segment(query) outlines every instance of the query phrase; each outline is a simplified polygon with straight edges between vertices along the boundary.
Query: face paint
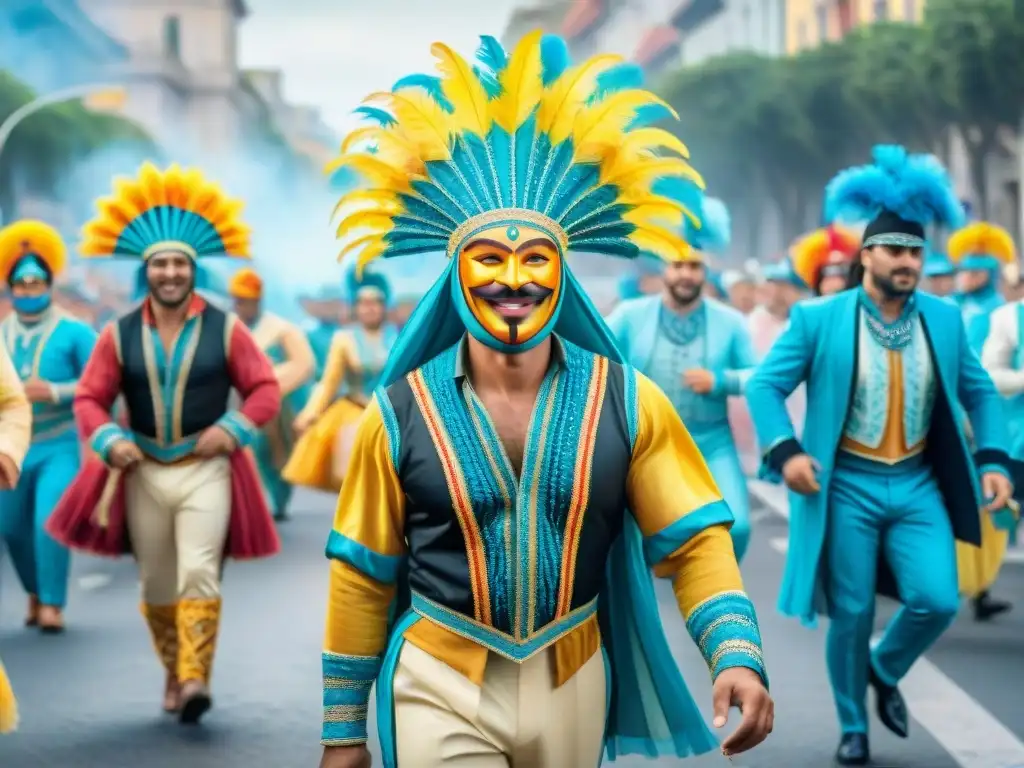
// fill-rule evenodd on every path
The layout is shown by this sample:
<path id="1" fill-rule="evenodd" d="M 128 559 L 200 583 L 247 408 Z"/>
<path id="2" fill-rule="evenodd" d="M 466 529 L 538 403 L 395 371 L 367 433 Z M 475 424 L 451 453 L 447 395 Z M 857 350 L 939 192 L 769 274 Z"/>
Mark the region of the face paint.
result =
<path id="1" fill-rule="evenodd" d="M 563 261 L 557 242 L 542 230 L 513 224 L 504 224 L 477 232 L 459 251 L 457 268 L 462 299 L 475 321 L 470 327 L 479 341 L 504 351 L 524 351 L 543 339 L 552 330 L 561 298 Z"/>

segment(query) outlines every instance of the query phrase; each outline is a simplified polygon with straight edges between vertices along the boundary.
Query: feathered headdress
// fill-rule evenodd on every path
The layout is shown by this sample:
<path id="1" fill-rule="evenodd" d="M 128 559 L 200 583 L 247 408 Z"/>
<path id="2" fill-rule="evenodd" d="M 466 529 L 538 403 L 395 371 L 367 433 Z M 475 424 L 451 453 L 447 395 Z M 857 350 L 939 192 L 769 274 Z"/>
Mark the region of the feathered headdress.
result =
<path id="1" fill-rule="evenodd" d="M 43 265 L 49 272 L 51 277 L 60 273 L 66 267 L 67 249 L 62 237 L 56 229 L 44 222 L 33 220 L 23 220 L 15 222 L 0 230 L 0 277 L 9 283 L 20 276 L 14 274 L 20 262 L 33 268 L 41 279 L 46 274 L 42 267 L 33 263 L 32 257 Z"/>
<path id="2" fill-rule="evenodd" d="M 703 183 L 687 161 L 688 149 L 672 134 L 649 125 L 675 113 L 663 100 L 640 88 L 641 71 L 614 55 L 598 56 L 572 67 L 564 40 L 536 32 L 525 36 L 509 56 L 492 37 L 484 37 L 475 67 L 446 45 L 436 42 L 431 49 L 438 62 L 438 76 L 416 75 L 401 79 L 392 91 L 371 94 L 357 112 L 371 122 L 346 137 L 339 157 L 327 169 L 352 168 L 368 180 L 367 186 L 344 195 L 337 206 L 338 238 L 344 242 L 339 259 L 358 250 L 358 268 L 377 258 L 443 251 L 451 257 L 474 232 L 501 224 L 534 226 L 546 232 L 564 249 L 632 257 L 645 252 L 669 260 L 678 260 L 688 247 L 679 234 L 685 216 L 695 216 L 680 203 L 652 191 L 652 184 L 661 177 L 678 177 Z"/>
<path id="3" fill-rule="evenodd" d="M 80 252 L 87 257 L 128 257 L 146 259 L 158 251 L 177 250 L 186 253 L 194 259 L 206 256 L 249 257 L 250 231 L 239 219 L 243 203 L 227 198 L 217 184 L 207 181 L 197 169 L 181 169 L 176 163 L 163 172 L 147 161 L 141 168 L 137 179 L 118 178 L 114 184 L 114 195 L 97 201 L 98 215 L 84 226 Z"/>
<path id="4" fill-rule="evenodd" d="M 924 277 L 940 277 L 954 275 L 956 271 L 956 267 L 953 263 L 946 255 L 929 248 L 924 260 L 923 273 Z"/>
<path id="5" fill-rule="evenodd" d="M 994 224 L 979 221 L 970 224 L 953 233 L 948 242 L 947 247 L 949 258 L 959 269 L 976 270 L 999 270 L 1002 266 L 1016 261 L 1016 249 L 1011 235 L 1004 229 Z"/>
<path id="6" fill-rule="evenodd" d="M 924 247 L 925 227 L 934 223 L 953 228 L 961 226 L 964 219 L 963 206 L 956 195 L 946 170 L 937 158 L 931 155 L 909 155 L 904 147 L 893 145 L 877 145 L 872 150 L 873 164 L 850 168 L 840 172 L 826 187 L 824 208 L 827 221 L 869 222 L 864 234 L 863 246 L 886 245 L 901 247 Z"/>
<path id="7" fill-rule="evenodd" d="M 233 274 L 228 283 L 228 295 L 237 299 L 253 300 L 262 298 L 263 288 L 263 281 L 255 270 L 246 267 L 239 270 Z"/>
<path id="8" fill-rule="evenodd" d="M 850 263 L 859 251 L 860 245 L 859 239 L 851 230 L 835 225 L 816 230 L 800 238 L 791 246 L 789 255 L 792 262 L 793 270 L 807 287 L 816 291 L 821 279 L 832 270 L 832 274 L 847 274 Z"/>
<path id="9" fill-rule="evenodd" d="M 695 253 L 686 254 L 683 258 L 700 258 L 700 253 L 720 254 L 727 249 L 731 241 L 731 219 L 728 209 L 720 199 L 707 196 L 701 186 L 688 179 L 671 178 L 657 180 L 653 187 L 654 193 L 674 200 L 695 215 L 684 217 L 682 230 L 683 238 Z"/>
<path id="10" fill-rule="evenodd" d="M 390 300 L 391 293 L 390 284 L 386 277 L 378 272 L 368 269 L 360 269 L 354 266 L 345 271 L 345 286 L 348 303 L 352 306 L 361 295 L 369 294 L 387 304 Z"/>

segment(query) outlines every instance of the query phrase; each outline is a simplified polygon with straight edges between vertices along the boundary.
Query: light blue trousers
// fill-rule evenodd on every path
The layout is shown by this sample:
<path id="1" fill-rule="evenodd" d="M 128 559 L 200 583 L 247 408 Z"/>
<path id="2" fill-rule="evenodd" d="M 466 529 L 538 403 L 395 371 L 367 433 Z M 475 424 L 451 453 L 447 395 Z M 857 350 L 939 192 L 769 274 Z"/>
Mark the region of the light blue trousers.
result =
<path id="1" fill-rule="evenodd" d="M 899 470 L 844 466 L 841 458 L 831 480 L 827 540 L 827 589 L 831 622 L 827 638 L 827 663 L 842 733 L 867 733 L 866 701 L 870 663 L 883 681 L 894 686 L 954 620 L 959 604 L 955 545 L 949 518 L 930 466 L 924 465 Z M 869 647 L 873 628 L 877 562 L 880 555 L 888 559 L 903 603 L 872 652 Z"/>
<path id="2" fill-rule="evenodd" d="M 32 445 L 26 457 L 18 485 L 14 490 L 0 492 L 0 535 L 7 545 L 16 572 L 26 593 L 37 595 L 42 604 L 63 608 L 66 603 L 70 555 L 68 550 L 50 537 L 43 528 L 64 491 L 72 482 L 80 466 L 80 449 L 73 432 L 70 440 L 60 438 Z"/>
<path id="3" fill-rule="evenodd" d="M 717 435 L 704 438 L 695 435 L 695 441 L 700 449 L 715 481 L 735 518 L 731 531 L 736 559 L 741 560 L 747 550 L 751 534 L 749 490 L 737 450 L 730 434 L 726 440 Z"/>

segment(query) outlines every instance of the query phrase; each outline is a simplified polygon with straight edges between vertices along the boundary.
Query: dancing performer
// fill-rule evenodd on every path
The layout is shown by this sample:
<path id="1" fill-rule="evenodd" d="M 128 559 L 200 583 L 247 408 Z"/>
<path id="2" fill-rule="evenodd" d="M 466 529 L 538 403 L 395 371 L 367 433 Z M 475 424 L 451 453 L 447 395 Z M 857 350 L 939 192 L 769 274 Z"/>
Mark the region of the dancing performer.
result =
<path id="1" fill-rule="evenodd" d="M 952 234 L 948 243 L 949 258 L 963 275 L 962 280 L 974 289 L 959 297 L 972 350 L 982 357 L 997 312 L 1007 309 L 1000 317 L 999 337 L 989 351 L 990 363 L 984 364 L 995 382 L 996 375 L 993 369 L 1000 371 L 999 378 L 1005 386 L 997 387 L 1006 393 L 1004 370 L 1010 368 L 1017 351 L 1006 343 L 1011 334 L 1010 325 L 1016 322 L 1017 305 L 1007 305 L 998 289 L 1003 267 L 1016 262 L 1016 251 L 1011 235 L 1001 227 L 984 222 L 974 222 Z M 990 592 L 997 579 L 1008 546 L 1010 525 L 996 526 L 999 521 L 1012 522 L 1012 515 L 1006 512 L 999 518 L 983 514 L 981 544 L 957 543 L 957 560 L 961 594 L 970 598 L 975 620 L 984 621 L 1011 610 L 1011 602 L 994 598 Z M 1012 434 L 1015 430 L 1012 415 L 1008 422 Z"/>
<path id="2" fill-rule="evenodd" d="M 740 395 L 756 361 L 746 318 L 740 312 L 717 300 L 703 296 L 708 274 L 707 257 L 728 247 L 731 221 L 723 202 L 705 196 L 691 183 L 692 191 L 682 190 L 677 197 L 687 201 L 699 220 L 699 228 L 688 220 L 683 234 L 688 249 L 665 267 L 662 294 L 620 303 L 607 321 L 627 362 L 656 383 L 665 392 L 696 443 L 735 519 L 730 531 L 738 560 L 742 560 L 750 539 L 749 493 L 728 417 L 728 397 Z"/>
<path id="3" fill-rule="evenodd" d="M 405 326 L 359 430 L 328 545 L 332 566 L 324 664 L 324 768 L 354 765 L 366 759 L 365 707 L 374 680 L 385 766 L 432 766 L 463 761 L 534 768 L 595 765 L 602 752 L 687 755 L 717 746 L 674 664 L 660 625 L 649 567 L 674 578 L 676 597 L 714 678 L 715 723 L 724 724 L 730 700 L 743 710 L 743 723 L 722 747 L 728 755 L 753 747 L 770 732 L 772 718 L 754 609 L 745 595 L 728 532 L 732 515 L 672 405 L 655 385 L 620 360 L 611 333 L 564 261 L 569 250 L 633 257 L 644 251 L 672 261 L 686 254 L 679 203 L 650 191 L 657 177 L 694 177 L 676 137 L 643 124 L 672 114 L 658 98 L 640 89 L 636 68 L 608 55 L 570 69 L 564 41 L 535 32 L 524 37 L 508 58 L 495 39 L 483 38 L 481 74 L 444 44 L 433 45 L 442 77 L 373 96 L 365 111 L 382 122 L 363 131 L 339 161 L 374 180 L 369 197 L 342 198 L 340 232 L 360 260 L 446 250 L 450 262 Z M 382 148 L 377 155 L 357 150 L 369 143 Z"/>
<path id="4" fill-rule="evenodd" d="M 25 460 L 19 487 L 0 493 L 0 531 L 8 547 L 18 577 L 30 599 L 25 623 L 47 633 L 58 633 L 64 630 L 63 610 L 66 603 L 70 558 L 68 550 L 47 533 L 44 526 L 61 496 L 79 470 L 81 453 L 72 408 L 75 388 L 95 344 L 97 334 L 90 327 L 53 304 L 53 280 L 66 266 L 66 247 L 58 231 L 43 222 L 19 221 L 0 231 L 0 272 L 10 287 L 14 311 L 0 325 L 3 343 L 24 383 L 25 393 L 32 405 L 32 443 Z"/>
<path id="5" fill-rule="evenodd" d="M 234 312 L 249 329 L 256 343 L 274 366 L 274 373 L 281 391 L 281 409 L 278 415 L 265 426 L 250 445 L 266 500 L 276 522 L 286 519 L 287 506 L 292 494 L 292 485 L 282 478 L 281 472 L 295 443 L 292 423 L 306 403 L 316 367 L 315 358 L 310 344 L 302 330 L 288 321 L 263 309 L 263 281 L 253 269 L 243 268 L 233 275 L 228 286 L 228 294 L 234 301 Z"/>
<path id="6" fill-rule="evenodd" d="M 85 226 L 81 251 L 86 257 L 121 257 L 142 260 L 150 288 L 142 303 L 103 330 L 78 386 L 74 407 L 79 430 L 97 456 L 89 460 L 50 519 L 49 532 L 69 546 L 108 556 L 131 553 L 138 563 L 142 595 L 141 608 L 166 675 L 164 709 L 179 712 L 182 723 L 195 723 L 211 705 L 209 686 L 221 614 L 220 582 L 224 557 L 255 558 L 275 554 L 280 545 L 247 447 L 279 411 L 280 390 L 271 365 L 239 318 L 216 308 L 195 294 L 196 260 L 209 256 L 248 257 L 249 231 L 237 218 L 241 206 L 195 170 L 172 166 L 163 172 L 147 162 L 136 179 L 118 179 L 114 196 L 98 201 L 99 215 Z M 119 394 L 124 396 L 128 411 L 127 430 L 115 422 L 110 412 Z M 243 398 L 238 410 L 227 409 L 232 388 Z"/>
<path id="7" fill-rule="evenodd" d="M 859 251 L 860 240 L 850 231 L 835 224 L 811 232 L 799 239 L 791 246 L 789 255 L 794 273 L 801 279 L 807 289 L 817 296 L 828 296 L 847 289 L 851 265 Z"/>
<path id="8" fill-rule="evenodd" d="M 30 446 L 31 438 L 32 408 L 27 398 L 18 372 L 5 348 L 0 347 L 0 492 L 10 492 L 17 487 L 22 466 Z M 0 662 L 0 735 L 14 731 L 18 723 L 18 710 L 12 687 L 2 662 Z"/>
<path id="9" fill-rule="evenodd" d="M 387 280 L 382 274 L 365 271 L 360 277 L 353 268 L 347 274 L 349 301 L 354 310 L 355 322 L 352 327 L 337 332 L 333 338 L 324 373 L 304 408 L 295 420 L 295 430 L 301 435 L 284 470 L 286 481 L 299 485 L 336 492 L 340 489 L 349 461 L 357 425 L 376 388 L 397 334 L 395 327 L 386 321 L 390 292 Z"/>
<path id="10" fill-rule="evenodd" d="M 817 612 L 828 612 L 827 662 L 842 734 L 836 757 L 841 765 L 864 765 L 870 760 L 865 700 L 868 684 L 875 690 L 881 723 L 899 736 L 907 737 L 910 717 L 897 685 L 913 664 L 954 620 L 959 605 L 954 539 L 979 544 L 982 493 L 990 511 L 1005 508 L 1013 489 L 1007 474 L 1006 436 L 998 394 L 970 348 L 959 310 L 948 301 L 916 291 L 923 260 L 925 226 L 934 223 L 956 226 L 963 213 L 944 168 L 931 156 L 910 155 L 900 146 L 877 146 L 873 164 L 843 171 L 826 187 L 827 218 L 869 220 L 853 275 L 860 287 L 794 307 L 789 325 L 747 384 L 747 394 L 769 476 L 783 479 L 791 490 L 790 539 L 779 609 L 814 626 Z M 877 589 L 903 602 L 877 646 L 869 650 Z M 807 428 L 799 442 L 784 408 L 785 398 L 803 381 L 808 382 Z M 967 450 L 957 403 L 964 405 L 974 426 L 977 451 L 973 458 Z"/>

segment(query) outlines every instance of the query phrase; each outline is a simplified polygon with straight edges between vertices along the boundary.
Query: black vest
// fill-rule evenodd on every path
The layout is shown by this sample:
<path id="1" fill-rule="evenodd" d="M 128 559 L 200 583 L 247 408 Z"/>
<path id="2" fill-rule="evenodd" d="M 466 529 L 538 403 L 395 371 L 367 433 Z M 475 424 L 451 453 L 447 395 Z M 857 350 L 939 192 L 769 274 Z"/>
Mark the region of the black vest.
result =
<path id="1" fill-rule="evenodd" d="M 208 304 L 200 314 L 187 322 L 170 354 L 165 354 L 153 329 L 144 324 L 142 306 L 118 319 L 122 366 L 122 391 L 129 411 L 129 425 L 133 432 L 152 439 L 158 439 L 158 422 L 164 426 L 163 444 L 171 445 L 196 434 L 211 426 L 226 413 L 232 384 L 227 372 L 227 313 Z M 153 389 L 161 393 L 161 408 L 154 402 Z M 180 409 L 175 408 L 177 393 L 183 393 Z M 167 360 L 162 371 L 156 361 Z M 182 383 L 180 375 L 187 377 Z"/>

